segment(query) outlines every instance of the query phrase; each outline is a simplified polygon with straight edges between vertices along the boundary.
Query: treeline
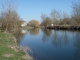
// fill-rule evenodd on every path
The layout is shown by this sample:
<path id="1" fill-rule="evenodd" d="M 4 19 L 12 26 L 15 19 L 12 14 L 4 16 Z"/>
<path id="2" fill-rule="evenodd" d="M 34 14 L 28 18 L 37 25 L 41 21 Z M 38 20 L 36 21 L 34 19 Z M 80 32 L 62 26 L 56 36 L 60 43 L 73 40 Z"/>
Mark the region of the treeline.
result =
<path id="1" fill-rule="evenodd" d="M 47 26 L 53 23 L 55 25 L 70 25 L 75 26 L 73 25 L 78 26 L 80 25 L 80 0 L 75 1 L 77 2 L 72 2 L 72 7 L 71 5 L 72 10 L 70 15 L 69 15 L 65 12 L 62 13 L 61 11 L 55 9 L 51 11 L 50 16 L 45 15 L 47 14 L 42 14 L 41 17 L 42 22 L 40 23 L 36 20 L 32 20 L 28 22 L 28 25 L 34 27 L 39 27 L 39 25 L 43 26 Z M 5 3 L 3 4 L 2 2 L 2 11 L 0 13 L 0 28 L 2 24 L 2 29 L 6 31 L 12 30 L 21 26 L 22 20 L 18 14 L 16 8 L 17 8 L 16 4 L 13 4 L 15 3 L 11 0 L 7 0 L 5 5 Z"/>
<path id="2" fill-rule="evenodd" d="M 20 27 L 22 20 L 18 14 L 16 10 L 17 7 L 16 4 L 13 3 L 15 2 L 8 0 L 6 1 L 4 2 L 6 3 L 2 3 L 2 11 L 0 13 L 0 25 L 3 30 L 6 31 L 12 30 L 18 27 Z"/>
<path id="3" fill-rule="evenodd" d="M 73 1 L 75 2 L 72 2 L 72 7 L 71 5 L 72 11 L 71 9 L 71 14 L 69 15 L 65 12 L 62 13 L 61 11 L 55 9 L 51 11 L 50 16 L 45 15 L 47 14 L 43 14 L 41 15 L 42 23 L 41 21 L 41 26 L 47 26 L 53 23 L 55 25 L 65 25 L 78 26 L 80 25 L 80 0 L 76 1 L 78 2 Z"/>

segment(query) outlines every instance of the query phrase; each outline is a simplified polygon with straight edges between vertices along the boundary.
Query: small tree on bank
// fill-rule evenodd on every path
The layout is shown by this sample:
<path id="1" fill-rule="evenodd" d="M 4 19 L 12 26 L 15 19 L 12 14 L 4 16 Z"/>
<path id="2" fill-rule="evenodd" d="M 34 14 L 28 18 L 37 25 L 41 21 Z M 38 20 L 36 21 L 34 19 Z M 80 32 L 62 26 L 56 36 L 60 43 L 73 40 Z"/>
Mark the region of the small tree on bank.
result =
<path id="1" fill-rule="evenodd" d="M 40 24 L 39 23 L 37 20 L 32 20 L 28 23 L 31 27 L 38 28 Z"/>

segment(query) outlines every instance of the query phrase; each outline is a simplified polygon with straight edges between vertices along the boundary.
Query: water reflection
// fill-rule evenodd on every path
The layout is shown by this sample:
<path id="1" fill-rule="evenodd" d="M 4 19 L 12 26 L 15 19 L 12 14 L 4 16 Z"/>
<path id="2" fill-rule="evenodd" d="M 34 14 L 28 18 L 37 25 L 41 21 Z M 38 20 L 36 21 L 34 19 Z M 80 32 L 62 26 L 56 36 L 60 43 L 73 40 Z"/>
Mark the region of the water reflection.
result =
<path id="1" fill-rule="evenodd" d="M 59 36 L 56 30 L 55 29 L 53 33 L 54 33 L 52 36 L 52 44 L 55 46 L 60 46 L 61 44 L 61 40 L 62 36 Z"/>
<path id="2" fill-rule="evenodd" d="M 63 44 L 68 45 L 69 42 L 68 37 L 67 31 L 64 31 L 60 32 L 56 30 L 43 29 L 42 30 L 43 35 L 42 38 L 43 42 L 45 42 L 49 40 L 51 40 L 51 42 L 54 46 L 58 47 L 59 45 L 60 47 L 63 41 Z"/>
<path id="3" fill-rule="evenodd" d="M 63 30 L 65 31 L 59 30 L 55 30 L 43 29 L 39 30 L 38 28 L 36 29 L 32 29 L 26 32 L 28 33 L 30 33 L 25 35 L 21 34 L 25 37 L 22 39 L 21 37 L 22 42 L 21 40 L 20 45 L 25 46 L 29 46 L 33 52 L 33 54 L 32 54 L 34 58 L 37 58 L 39 60 L 80 60 L 80 32 L 76 31 L 67 31 Z M 18 33 L 19 36 L 21 33 Z"/>
<path id="4" fill-rule="evenodd" d="M 42 33 L 43 32 L 46 37 L 47 35 L 47 37 L 51 35 L 52 31 L 48 29 L 42 29 Z"/>
<path id="5" fill-rule="evenodd" d="M 52 39 L 51 37 L 52 41 L 52 44 L 57 47 L 63 45 L 61 44 L 68 45 L 69 42 L 68 37 L 67 31 L 64 31 L 60 32 L 56 30 L 53 30 Z"/>
<path id="6" fill-rule="evenodd" d="M 26 34 L 27 32 L 27 30 L 21 30 L 22 34 Z"/>
<path id="7" fill-rule="evenodd" d="M 48 29 L 42 29 L 43 37 L 42 38 L 43 42 L 45 42 L 50 39 L 50 34 L 51 36 L 52 31 Z"/>
<path id="8" fill-rule="evenodd" d="M 21 29 L 17 29 L 13 31 L 10 31 L 10 33 L 12 33 L 15 37 L 17 40 L 16 42 L 19 43 L 20 39 L 22 39 L 26 33 L 27 36 L 27 30 Z"/>
<path id="9" fill-rule="evenodd" d="M 74 38 L 75 38 L 74 45 L 76 47 L 75 54 L 74 52 L 75 58 L 74 56 L 75 60 L 79 60 L 80 58 L 80 32 L 77 32 Z M 77 38 L 76 39 L 76 37 L 77 37 Z"/>
<path id="10" fill-rule="evenodd" d="M 64 41 L 65 45 L 68 45 L 69 41 L 68 39 L 68 35 L 66 31 L 65 30 L 63 37 L 64 37 Z"/>
<path id="11" fill-rule="evenodd" d="M 32 28 L 34 29 L 30 29 L 29 32 L 31 35 L 37 35 L 39 32 L 39 28 Z"/>

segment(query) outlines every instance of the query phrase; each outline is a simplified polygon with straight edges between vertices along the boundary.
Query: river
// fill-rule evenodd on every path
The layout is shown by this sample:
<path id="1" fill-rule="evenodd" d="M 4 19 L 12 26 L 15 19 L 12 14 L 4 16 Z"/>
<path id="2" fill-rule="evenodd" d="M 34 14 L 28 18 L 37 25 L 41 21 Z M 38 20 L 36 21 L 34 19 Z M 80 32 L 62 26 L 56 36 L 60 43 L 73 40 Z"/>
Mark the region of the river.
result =
<path id="1" fill-rule="evenodd" d="M 38 29 L 27 30 L 29 31 L 26 30 L 26 34 L 23 30 L 22 33 L 25 33 L 20 39 L 18 43 L 18 45 L 23 46 L 29 47 L 31 51 L 31 52 L 28 53 L 35 59 L 33 60 L 80 60 L 80 31 L 73 31 L 59 30 L 52 30 L 44 29 L 40 29 L 36 28 Z"/>

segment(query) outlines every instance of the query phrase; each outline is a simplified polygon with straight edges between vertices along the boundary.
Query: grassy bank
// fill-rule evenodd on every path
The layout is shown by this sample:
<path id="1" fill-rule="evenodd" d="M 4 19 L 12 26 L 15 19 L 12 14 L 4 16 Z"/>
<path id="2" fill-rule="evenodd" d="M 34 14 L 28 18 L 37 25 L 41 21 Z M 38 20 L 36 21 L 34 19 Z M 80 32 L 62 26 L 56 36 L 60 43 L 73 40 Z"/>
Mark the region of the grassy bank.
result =
<path id="1" fill-rule="evenodd" d="M 15 38 L 12 34 L 8 33 L 0 32 L 0 60 L 28 60 L 32 60 L 29 58 L 27 59 L 27 57 L 26 53 L 18 50 L 17 47 L 16 39 Z"/>

